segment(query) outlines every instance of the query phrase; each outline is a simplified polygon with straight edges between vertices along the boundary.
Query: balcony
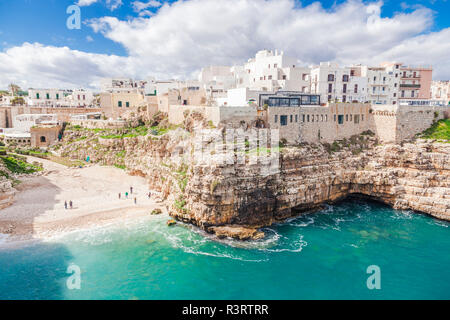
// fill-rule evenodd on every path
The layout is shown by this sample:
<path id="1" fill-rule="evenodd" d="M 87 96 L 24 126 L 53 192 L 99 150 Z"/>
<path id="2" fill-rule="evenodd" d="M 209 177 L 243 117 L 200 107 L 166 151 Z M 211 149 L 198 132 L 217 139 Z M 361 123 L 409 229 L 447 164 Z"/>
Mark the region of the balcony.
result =
<path id="1" fill-rule="evenodd" d="M 420 80 L 421 78 L 421 76 L 420 75 L 412 76 L 414 75 L 409 75 L 405 76 L 401 75 L 401 79 L 404 80 L 411 79 L 415 79 Z"/>
<path id="2" fill-rule="evenodd" d="M 421 85 L 420 87 L 420 84 L 400 84 L 400 88 L 407 88 L 420 89 Z"/>

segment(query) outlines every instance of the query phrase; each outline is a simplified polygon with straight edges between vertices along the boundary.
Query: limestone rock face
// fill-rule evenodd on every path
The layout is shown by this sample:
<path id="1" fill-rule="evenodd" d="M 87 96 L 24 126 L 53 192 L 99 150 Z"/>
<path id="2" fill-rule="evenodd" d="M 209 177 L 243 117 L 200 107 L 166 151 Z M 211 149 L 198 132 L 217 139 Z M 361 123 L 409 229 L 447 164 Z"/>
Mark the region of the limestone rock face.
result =
<path id="1" fill-rule="evenodd" d="M 14 200 L 15 190 L 12 186 L 12 185 L 11 181 L 5 179 L 5 180 L 0 181 L 0 210 L 9 206 L 12 205 L 12 204 Z"/>
<path id="2" fill-rule="evenodd" d="M 357 155 L 345 151 L 330 155 L 320 148 L 316 149 L 311 148 L 286 150 L 280 157 L 280 170 L 276 174 L 261 176 L 257 165 L 234 165 L 213 167 L 209 166 L 194 166 L 193 175 L 186 189 L 188 214 L 171 213 L 179 219 L 194 224 L 222 235 L 228 231 L 227 227 L 222 228 L 212 227 L 234 225 L 252 228 L 266 226 L 296 215 L 304 211 L 317 210 L 323 202 L 333 202 L 353 194 L 361 195 L 384 202 L 397 209 L 410 209 L 426 213 L 441 219 L 450 220 L 450 145 L 419 142 L 402 146 L 396 145 L 379 146 Z"/>

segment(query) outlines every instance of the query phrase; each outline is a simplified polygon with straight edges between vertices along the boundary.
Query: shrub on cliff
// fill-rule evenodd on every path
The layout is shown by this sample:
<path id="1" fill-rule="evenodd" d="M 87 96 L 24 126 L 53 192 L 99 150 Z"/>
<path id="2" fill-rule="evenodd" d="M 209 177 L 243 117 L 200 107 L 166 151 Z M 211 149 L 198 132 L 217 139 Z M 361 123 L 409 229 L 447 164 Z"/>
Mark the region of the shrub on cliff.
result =
<path id="1" fill-rule="evenodd" d="M 420 138 L 428 139 L 443 140 L 447 142 L 450 142 L 450 119 L 443 119 L 433 124 L 431 127 L 420 134 L 417 136 Z"/>

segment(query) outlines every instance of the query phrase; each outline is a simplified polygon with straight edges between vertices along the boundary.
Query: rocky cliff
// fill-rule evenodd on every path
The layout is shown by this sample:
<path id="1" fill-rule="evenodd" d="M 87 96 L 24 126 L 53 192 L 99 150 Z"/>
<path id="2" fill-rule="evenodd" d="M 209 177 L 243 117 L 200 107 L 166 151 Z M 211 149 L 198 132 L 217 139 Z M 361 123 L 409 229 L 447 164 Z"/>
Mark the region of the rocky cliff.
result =
<path id="1" fill-rule="evenodd" d="M 238 166 L 234 165 L 211 167 L 206 166 L 194 167 L 194 174 L 187 187 L 187 211 L 183 213 L 177 212 L 172 213 L 179 219 L 195 224 L 212 232 L 222 233 L 234 225 L 247 228 L 247 234 L 252 238 L 254 229 L 318 208 L 325 202 L 334 202 L 350 195 L 365 196 L 388 204 L 397 209 L 410 209 L 426 213 L 441 219 L 450 220 L 450 144 L 427 143 L 423 141 L 409 144 L 377 146 L 356 155 L 344 150 L 330 155 L 324 148 L 307 146 L 300 148 L 286 148 L 280 155 L 280 170 L 275 174 L 264 177 L 260 175 L 258 166 Z"/>
<path id="2" fill-rule="evenodd" d="M 92 161 L 124 168 L 130 173 L 148 177 L 150 188 L 160 191 L 170 204 L 169 213 L 177 219 L 196 225 L 221 237 L 229 236 L 240 239 L 258 238 L 264 235 L 257 229 L 308 211 L 318 210 L 324 202 L 331 203 L 352 195 L 364 196 L 386 203 L 397 209 L 410 209 L 426 213 L 441 219 L 450 220 L 450 143 L 433 143 L 422 140 L 402 145 L 378 145 L 376 139 L 370 135 L 361 135 L 334 145 L 320 144 L 283 148 L 279 155 L 279 167 L 273 173 L 261 175 L 261 164 L 202 165 L 196 163 L 192 151 L 193 133 L 182 128 L 166 128 L 162 130 L 155 127 L 150 131 L 117 132 L 109 133 L 80 129 L 68 130 L 63 143 L 56 148 L 61 155 L 84 159 L 89 156 Z"/>

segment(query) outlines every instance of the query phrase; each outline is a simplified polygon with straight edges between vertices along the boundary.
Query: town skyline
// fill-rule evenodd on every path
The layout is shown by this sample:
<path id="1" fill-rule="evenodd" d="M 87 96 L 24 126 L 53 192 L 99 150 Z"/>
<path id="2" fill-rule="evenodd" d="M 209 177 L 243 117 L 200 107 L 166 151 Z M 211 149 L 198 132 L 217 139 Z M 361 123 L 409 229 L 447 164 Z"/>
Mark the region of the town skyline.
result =
<path id="1" fill-rule="evenodd" d="M 377 1 L 364 2 L 356 0 L 329 2 L 282 0 L 235 0 L 235 6 L 220 0 L 160 1 L 103 1 L 99 0 L 59 1 L 50 11 L 38 3 L 19 0 L 1 10 L 0 29 L 0 71 L 2 75 L 0 87 L 5 88 L 12 82 L 24 88 L 36 87 L 75 88 L 79 87 L 94 88 L 102 77 L 126 77 L 140 79 L 151 77 L 158 79 L 195 79 L 202 67 L 213 65 L 229 65 L 242 64 L 257 51 L 265 48 L 282 50 L 288 55 L 299 59 L 299 65 L 307 66 L 329 61 L 345 65 L 357 64 L 376 65 L 384 61 L 395 61 L 410 65 L 434 65 L 433 80 L 450 80 L 450 64 L 447 57 L 450 50 L 450 25 L 444 18 L 449 11 L 446 1 L 422 1 L 418 4 L 405 2 Z M 73 4 L 79 5 L 81 16 L 80 29 L 68 30 L 66 23 L 70 16 L 65 10 Z M 7 13 L 21 11 L 25 19 L 20 26 Z M 32 12 L 40 13 L 32 16 Z M 6 6 L 4 1 L 0 6 Z"/>

